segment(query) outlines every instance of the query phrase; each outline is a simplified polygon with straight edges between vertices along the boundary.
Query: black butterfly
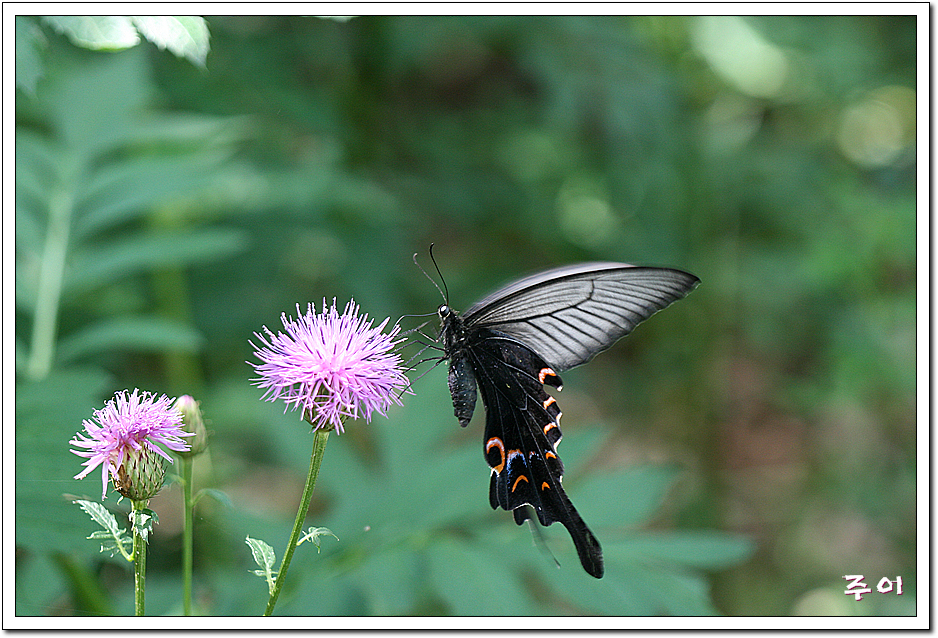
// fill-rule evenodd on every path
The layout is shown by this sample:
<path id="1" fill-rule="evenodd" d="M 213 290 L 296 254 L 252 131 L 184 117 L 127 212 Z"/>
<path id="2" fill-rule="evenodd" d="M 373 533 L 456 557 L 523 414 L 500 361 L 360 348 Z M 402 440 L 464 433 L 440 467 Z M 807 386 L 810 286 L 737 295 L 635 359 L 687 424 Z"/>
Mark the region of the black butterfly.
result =
<path id="1" fill-rule="evenodd" d="M 474 411 L 478 386 L 486 412 L 484 454 L 491 469 L 490 506 L 512 511 L 517 525 L 532 517 L 528 505 L 534 508 L 541 526 L 560 521 L 570 533 L 585 571 L 599 579 L 604 573 L 601 547 L 565 493 L 561 484 L 563 465 L 555 449 L 561 438 L 559 405 L 544 389 L 544 384 L 561 389 L 559 373 L 586 362 L 634 329 L 640 322 L 684 296 L 700 282 L 696 276 L 676 269 L 631 266 L 619 263 L 601 262 L 565 266 L 521 279 L 484 298 L 460 315 L 445 303 L 438 310 L 442 325 L 440 334 L 445 358 L 450 360 L 448 383 L 457 419 L 466 427 Z"/>

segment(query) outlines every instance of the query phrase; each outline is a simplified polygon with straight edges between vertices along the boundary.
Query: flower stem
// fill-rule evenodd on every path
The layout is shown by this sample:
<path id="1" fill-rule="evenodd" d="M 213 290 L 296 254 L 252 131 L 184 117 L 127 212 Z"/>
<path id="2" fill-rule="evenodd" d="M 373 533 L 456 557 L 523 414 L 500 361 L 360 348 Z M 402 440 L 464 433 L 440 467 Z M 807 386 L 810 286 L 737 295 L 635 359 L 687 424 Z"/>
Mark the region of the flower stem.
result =
<path id="1" fill-rule="evenodd" d="M 193 561 L 193 513 L 192 490 L 192 476 L 193 458 L 189 456 L 181 457 L 183 480 L 184 518 L 182 556 L 183 596 L 183 616 L 191 616 L 192 569 Z"/>
<path id="2" fill-rule="evenodd" d="M 321 428 L 315 431 L 308 476 L 289 542 L 283 557 L 264 615 L 271 616 L 281 591 L 285 576 L 297 545 L 319 472 L 329 434 L 328 430 Z"/>
<path id="3" fill-rule="evenodd" d="M 144 616 L 145 575 L 146 571 L 146 540 L 139 532 L 136 524 L 132 524 L 133 532 L 133 550 L 134 570 L 135 592 L 135 616 Z M 137 521 L 137 513 L 146 508 L 147 500 L 132 500 L 134 515 L 133 520 Z"/>

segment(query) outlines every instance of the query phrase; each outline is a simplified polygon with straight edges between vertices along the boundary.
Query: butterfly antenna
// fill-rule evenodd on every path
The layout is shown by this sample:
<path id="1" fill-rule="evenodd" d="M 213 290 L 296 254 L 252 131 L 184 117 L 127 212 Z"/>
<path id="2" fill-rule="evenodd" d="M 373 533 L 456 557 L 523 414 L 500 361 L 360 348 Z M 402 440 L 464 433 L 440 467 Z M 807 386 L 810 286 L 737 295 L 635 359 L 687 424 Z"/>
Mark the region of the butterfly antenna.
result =
<path id="1" fill-rule="evenodd" d="M 448 290 L 446 295 L 443 290 L 441 290 L 439 285 L 430 276 L 420 265 L 417 260 L 418 253 L 414 253 L 413 260 L 415 264 L 427 278 L 437 289 L 444 298 L 444 302 L 448 304 Z M 431 261 L 432 259 L 432 243 L 431 246 Z M 444 287 L 446 286 L 445 281 L 443 281 Z M 438 273 L 439 271 L 438 267 L 437 269 Z M 436 266 L 435 260 L 434 265 Z"/>
<path id="2" fill-rule="evenodd" d="M 437 316 L 437 312 L 434 312 L 418 314 L 409 314 L 401 315 L 396 324 L 400 323 L 401 320 L 405 318 L 420 318 L 433 316 Z M 430 322 L 427 322 L 423 324 L 422 323 L 421 327 L 425 325 Z"/>
<path id="3" fill-rule="evenodd" d="M 448 295 L 448 289 L 446 285 L 445 279 L 442 274 L 433 255 L 433 248 L 434 244 L 432 242 L 429 247 L 429 251 L 430 257 L 438 274 L 443 285 L 444 291 L 445 291 L 444 300 L 447 305 L 449 304 Z"/>

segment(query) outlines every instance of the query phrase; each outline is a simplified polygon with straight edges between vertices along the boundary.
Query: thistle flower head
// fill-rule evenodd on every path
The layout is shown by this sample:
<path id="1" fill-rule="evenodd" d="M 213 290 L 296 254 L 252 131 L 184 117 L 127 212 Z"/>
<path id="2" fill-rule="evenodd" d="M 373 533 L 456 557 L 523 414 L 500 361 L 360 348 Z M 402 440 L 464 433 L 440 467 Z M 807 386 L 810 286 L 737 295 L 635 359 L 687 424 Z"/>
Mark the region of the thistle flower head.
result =
<path id="1" fill-rule="evenodd" d="M 262 346 L 252 345 L 261 364 L 250 363 L 260 376 L 251 382 L 266 390 L 263 398 L 269 401 L 284 400 L 289 408 L 302 410 L 302 415 L 314 428 L 335 427 L 339 433 L 343 432 L 343 419 L 347 417 L 371 419 L 373 411 L 385 415 L 390 404 L 400 405 L 399 392 L 409 387 L 409 382 L 403 371 L 401 357 L 392 351 L 401 340 L 394 340 L 400 329 L 396 324 L 389 333 L 381 332 L 390 320 L 386 319 L 375 328 L 366 315 L 359 315 L 357 305 L 351 300 L 340 315 L 335 305 L 327 307 L 324 299 L 322 314 L 317 314 L 311 303 L 304 315 L 297 304 L 297 319 L 290 318 L 284 313 L 281 318 L 285 332 L 274 334 L 264 326 L 264 334 L 254 333 Z"/>
<path id="2" fill-rule="evenodd" d="M 83 420 L 84 433 L 78 431 L 69 444 L 81 449 L 70 451 L 87 459 L 83 464 L 86 468 L 73 478 L 82 479 L 97 467 L 102 465 L 102 500 L 106 495 L 108 475 L 117 479 L 119 484 L 127 482 L 126 475 L 131 469 L 122 468 L 126 478 L 119 478 L 122 465 L 133 451 L 135 459 L 144 448 L 172 462 L 172 458 L 156 444 L 161 444 L 174 451 L 185 451 L 189 449 L 182 437 L 193 436 L 181 429 L 182 415 L 174 407 L 170 398 L 134 389 L 132 393 L 125 391 L 118 392 L 101 410 L 95 410 L 92 420 Z"/>
<path id="3" fill-rule="evenodd" d="M 164 459 L 144 445 L 139 449 L 130 448 L 126 450 L 124 460 L 119 467 L 112 481 L 115 488 L 120 494 L 133 500 L 145 500 L 155 495 L 163 486 L 165 475 L 165 466 Z"/>

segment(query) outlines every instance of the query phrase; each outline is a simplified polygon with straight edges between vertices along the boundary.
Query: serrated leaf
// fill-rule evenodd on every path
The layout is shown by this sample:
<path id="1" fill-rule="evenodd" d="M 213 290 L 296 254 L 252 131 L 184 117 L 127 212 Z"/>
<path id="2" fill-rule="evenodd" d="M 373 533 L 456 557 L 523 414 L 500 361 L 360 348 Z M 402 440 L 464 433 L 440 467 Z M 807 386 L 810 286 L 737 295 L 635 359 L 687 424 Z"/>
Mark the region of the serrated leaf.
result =
<path id="1" fill-rule="evenodd" d="M 72 502 L 78 504 L 82 510 L 89 514 L 92 519 L 100 525 L 111 535 L 117 537 L 122 530 L 119 527 L 116 517 L 100 503 L 84 500 L 76 500 Z"/>
<path id="2" fill-rule="evenodd" d="M 319 537 L 325 535 L 330 535 L 339 540 L 337 536 L 330 530 L 324 527 L 310 527 L 304 535 L 297 541 L 297 546 L 307 540 L 311 542 L 317 547 L 317 552 L 321 551 L 321 549 Z"/>
<path id="3" fill-rule="evenodd" d="M 254 539 L 248 536 L 245 541 L 249 546 L 252 552 L 253 557 L 257 565 L 268 571 L 271 569 L 275 561 L 275 553 L 272 547 L 264 541 L 258 539 Z"/>
<path id="4" fill-rule="evenodd" d="M 46 16 L 42 19 L 58 32 L 67 36 L 71 42 L 77 46 L 93 50 L 119 50 L 129 48 L 138 44 L 140 40 L 137 30 L 129 17 L 123 16 Z"/>
<path id="5" fill-rule="evenodd" d="M 110 533 L 103 530 L 99 530 L 86 537 L 90 540 L 97 540 L 100 544 L 100 553 L 107 552 L 112 557 L 119 553 L 128 561 L 132 561 L 132 550 L 133 542 L 132 538 L 124 533 L 118 538 L 111 536 Z"/>
<path id="6" fill-rule="evenodd" d="M 275 584 L 276 572 L 272 569 L 276 559 L 274 551 L 272 547 L 262 540 L 254 539 L 248 536 L 246 542 L 250 548 L 256 564 L 263 569 L 251 571 L 253 574 L 266 578 L 270 594 L 273 594 Z"/>
<path id="7" fill-rule="evenodd" d="M 160 48 L 167 49 L 178 57 L 183 57 L 199 67 L 204 67 L 206 58 L 209 51 L 209 33 L 207 23 L 203 18 L 195 16 L 132 16 L 131 19 L 141 34 Z"/>
<path id="8" fill-rule="evenodd" d="M 75 500 L 71 502 L 79 505 L 96 522 L 105 529 L 97 530 L 87 537 L 90 540 L 95 540 L 100 542 L 100 552 L 109 552 L 112 557 L 119 551 L 126 559 L 131 560 L 130 552 L 133 542 L 127 532 L 119 527 L 115 516 L 100 503 L 84 500 Z"/>
<path id="9" fill-rule="evenodd" d="M 149 316 L 140 317 L 120 317 L 101 321 L 61 339 L 56 354 L 59 365 L 65 365 L 88 355 L 117 350 L 162 352 L 171 351 L 195 353 L 199 351 L 205 339 L 199 331 L 187 324 L 172 320 Z"/>

